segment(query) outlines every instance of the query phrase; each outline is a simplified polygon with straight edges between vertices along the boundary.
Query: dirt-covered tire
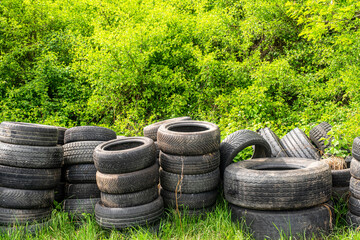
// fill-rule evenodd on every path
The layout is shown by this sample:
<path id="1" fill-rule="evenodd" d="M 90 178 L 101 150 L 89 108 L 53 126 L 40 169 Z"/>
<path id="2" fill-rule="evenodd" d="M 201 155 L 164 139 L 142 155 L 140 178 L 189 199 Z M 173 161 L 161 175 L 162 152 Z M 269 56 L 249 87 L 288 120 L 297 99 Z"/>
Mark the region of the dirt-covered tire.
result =
<path id="1" fill-rule="evenodd" d="M 350 168 L 350 172 L 351 176 L 355 178 L 360 179 L 360 161 L 354 158 L 353 158 L 351 162 Z"/>
<path id="2" fill-rule="evenodd" d="M 258 130 L 258 134 L 262 136 L 269 144 L 271 149 L 271 157 L 288 157 L 288 154 L 285 149 L 282 145 L 279 138 L 270 128 L 266 127 Z"/>
<path id="3" fill-rule="evenodd" d="M 360 161 L 360 137 L 356 137 L 353 142 L 352 149 L 352 154 L 353 158 L 354 158 L 359 161 Z"/>
<path id="4" fill-rule="evenodd" d="M 81 184 L 67 184 L 65 187 L 65 195 L 67 199 L 77 199 L 96 198 L 100 198 L 100 191 L 98 188 L 96 183 L 83 183 Z"/>
<path id="5" fill-rule="evenodd" d="M 230 203 L 247 208 L 261 210 L 280 210 L 297 209 L 311 207 L 325 202 L 329 200 L 331 196 L 332 178 L 330 168 L 326 163 L 309 159 L 291 158 L 264 158 L 239 162 L 232 164 L 226 168 L 224 178 L 224 191 L 225 197 Z"/>
<path id="6" fill-rule="evenodd" d="M 159 196 L 156 200 L 146 204 L 132 207 L 116 208 L 110 208 L 106 207 L 100 202 L 96 204 L 95 209 L 95 215 L 97 223 L 102 227 L 112 229 L 112 228 L 119 229 L 123 229 L 128 227 L 139 226 L 153 223 L 158 221 L 161 217 L 164 211 L 163 199 Z"/>
<path id="7" fill-rule="evenodd" d="M 54 200 L 54 190 L 28 190 L 0 187 L 0 207 L 6 208 L 23 209 L 44 208 L 51 207 Z"/>
<path id="8" fill-rule="evenodd" d="M 211 153 L 219 150 L 220 144 L 220 131 L 217 125 L 209 122 L 193 121 L 181 121 L 164 124 L 160 127 L 158 131 L 157 143 L 161 151 L 169 154 L 190 156 L 193 155 L 201 155 Z"/>
<path id="9" fill-rule="evenodd" d="M 319 160 L 321 156 L 320 155 L 319 151 L 313 146 L 311 142 L 307 136 L 301 129 L 297 128 L 295 128 L 284 136 L 280 141 L 283 146 L 288 153 L 289 157 L 300 158 L 305 158 Z"/>
<path id="10" fill-rule="evenodd" d="M 42 146 L 36 146 L 18 145 L 0 142 L 0 164 L 3 165 L 16 167 L 29 168 L 60 168 L 63 158 L 63 151 L 61 146 L 54 146 L 50 147 Z"/>
<path id="11" fill-rule="evenodd" d="M 348 187 L 350 182 L 351 175 L 350 173 L 350 169 L 344 169 L 340 170 L 331 170 L 332 178 L 332 186 L 335 187 Z"/>
<path id="12" fill-rule="evenodd" d="M 269 144 L 263 137 L 256 133 L 252 131 L 248 130 L 240 130 L 233 133 L 228 136 L 221 142 L 220 147 L 220 155 L 221 153 L 220 162 L 220 171 L 222 178 L 226 167 L 232 163 L 237 154 L 241 152 L 244 149 L 250 146 L 254 146 L 254 152 L 252 158 L 256 158 L 271 157 L 271 148 Z"/>
<path id="13" fill-rule="evenodd" d="M 360 199 L 360 180 L 353 177 L 351 177 L 349 187 L 352 197 L 353 195 L 356 198 Z"/>
<path id="14" fill-rule="evenodd" d="M 78 165 L 73 165 L 67 166 L 65 174 L 65 178 L 67 182 L 72 183 L 95 183 L 96 181 L 96 171 L 97 171 L 94 164 L 76 164 Z"/>
<path id="15" fill-rule="evenodd" d="M 0 141 L 6 143 L 22 145 L 41 146 L 56 146 L 58 138 L 58 131 L 56 127 L 52 126 L 37 124 L 18 122 L 2 122 L 0 125 Z"/>
<path id="16" fill-rule="evenodd" d="M 181 209 L 190 209 L 188 210 L 206 208 L 212 206 L 216 203 L 217 196 L 218 194 L 218 189 L 214 190 L 205 192 L 188 194 L 171 192 L 164 189 L 161 189 L 160 193 L 163 198 L 165 207 L 172 208 L 176 208 L 177 204 L 180 210 Z"/>
<path id="17" fill-rule="evenodd" d="M 155 164 L 147 168 L 133 172 L 129 173 L 117 174 L 105 174 L 98 171 L 96 174 L 96 181 L 99 188 L 101 192 L 113 194 L 121 194 L 140 191 L 151 187 L 159 183 L 159 165 L 155 163 Z"/>
<path id="18" fill-rule="evenodd" d="M 27 209 L 19 209 L 1 208 L 0 206 L 0 225 L 8 225 L 16 223 L 19 224 L 24 224 L 28 222 L 33 222 L 35 221 L 40 222 L 50 218 L 52 209 L 51 207 L 47 208 Z"/>
<path id="19" fill-rule="evenodd" d="M 74 127 L 67 130 L 66 130 L 64 138 L 64 142 L 67 143 L 81 141 L 108 141 L 114 139 L 116 139 L 117 135 L 116 134 L 113 130 L 107 128 L 95 126 L 77 126 L 79 127 Z"/>
<path id="20" fill-rule="evenodd" d="M 160 157 L 161 165 L 162 169 L 168 172 L 179 174 L 191 175 L 207 173 L 213 171 L 219 167 L 220 161 L 220 152 L 218 151 L 211 153 L 203 155 L 191 156 L 185 156 L 173 155 L 165 153 L 160 150 Z"/>
<path id="21" fill-rule="evenodd" d="M 95 148 L 93 156 L 94 156 L 94 163 L 98 171 L 102 173 L 115 174 L 128 173 L 140 170 L 148 167 L 154 164 L 156 160 L 156 149 L 153 140 L 149 138 L 145 137 L 126 137 L 128 138 L 118 139 L 112 140 L 101 144 Z"/>
<path id="22" fill-rule="evenodd" d="M 234 222 L 242 222 L 242 219 L 253 234 L 254 239 L 281 239 L 281 232 L 286 236 L 291 236 L 296 238 L 294 239 L 305 237 L 310 239 L 313 235 L 320 237 L 324 234 L 326 235 L 330 233 L 334 221 L 332 212 L 333 212 L 332 206 L 326 203 L 310 208 L 297 210 L 281 211 L 263 211 L 247 209 L 230 204 L 231 213 L 231 217 Z"/>
<path id="23" fill-rule="evenodd" d="M 64 127 L 56 127 L 58 130 L 58 139 L 57 144 L 60 145 L 64 145 L 64 139 L 65 131 L 68 129 Z"/>
<path id="24" fill-rule="evenodd" d="M 89 198 L 87 199 L 68 199 L 64 200 L 63 205 L 63 207 L 64 211 L 76 217 L 82 217 L 82 213 L 94 214 L 94 211 L 96 203 L 100 201 L 100 198 Z"/>
<path id="25" fill-rule="evenodd" d="M 151 187 L 141 191 L 129 193 L 121 194 L 115 194 L 101 193 L 101 201 L 105 207 L 114 208 L 119 208 L 136 206 L 146 204 L 155 200 L 159 195 L 158 185 L 155 185 Z"/>
<path id="26" fill-rule="evenodd" d="M 64 164 L 69 165 L 79 164 L 92 163 L 94 162 L 93 158 L 93 154 L 96 147 L 105 141 L 81 141 L 79 142 L 73 142 L 63 145 L 64 155 Z"/>
<path id="27" fill-rule="evenodd" d="M 324 150 L 330 146 L 330 142 L 327 144 L 325 144 L 325 141 L 320 139 L 324 138 L 327 139 L 330 137 L 327 133 L 332 129 L 332 127 L 329 123 L 325 122 L 322 122 L 310 130 L 309 135 L 312 142 L 316 145 L 319 150 L 323 152 Z"/>
<path id="28" fill-rule="evenodd" d="M 12 167 L 8 166 L 0 165 L 0 187 L 3 187 L 19 189 L 35 190 L 54 189 L 60 180 L 61 170 L 60 168 L 52 169 L 44 169 L 22 168 Z"/>
<path id="29" fill-rule="evenodd" d="M 182 121 L 191 120 L 191 118 L 186 116 L 184 117 L 180 117 L 169 119 L 151 124 L 145 127 L 144 128 L 143 130 L 144 136 L 149 138 L 153 140 L 153 141 L 157 141 L 157 133 L 160 126 L 167 123 L 174 122 Z"/>
<path id="30" fill-rule="evenodd" d="M 202 174 L 192 175 L 184 175 L 171 173 L 160 169 L 160 181 L 162 188 L 168 191 L 172 192 L 176 191 L 180 193 L 197 193 L 210 191 L 215 189 L 219 186 L 220 178 L 220 172 L 218 167 L 214 171 Z"/>

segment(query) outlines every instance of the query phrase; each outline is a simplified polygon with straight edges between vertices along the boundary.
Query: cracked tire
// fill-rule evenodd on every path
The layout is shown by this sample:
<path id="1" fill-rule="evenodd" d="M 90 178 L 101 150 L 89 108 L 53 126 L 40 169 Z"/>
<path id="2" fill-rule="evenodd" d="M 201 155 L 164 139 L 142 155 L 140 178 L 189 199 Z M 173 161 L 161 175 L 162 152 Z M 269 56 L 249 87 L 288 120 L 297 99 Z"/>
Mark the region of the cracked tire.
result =
<path id="1" fill-rule="evenodd" d="M 88 163 L 94 163 L 93 156 L 94 151 L 97 146 L 104 142 L 105 141 L 82 141 L 78 142 L 73 142 L 63 145 L 64 155 L 64 164 L 67 165 L 83 164 Z"/>
<path id="2" fill-rule="evenodd" d="M 71 165 L 66 168 L 65 177 L 66 181 L 70 183 L 96 183 L 96 171 L 97 171 L 94 164 L 79 164 L 75 165 Z"/>
<path id="3" fill-rule="evenodd" d="M 316 145 L 319 150 L 323 152 L 324 150 L 330 146 L 330 142 L 326 145 L 325 146 L 324 140 L 319 140 L 323 138 L 324 138 L 328 139 L 330 136 L 326 134 L 332 129 L 332 127 L 329 123 L 325 122 L 322 122 L 310 130 L 309 135 L 312 142 Z"/>
<path id="4" fill-rule="evenodd" d="M 113 130 L 107 128 L 95 126 L 77 126 L 79 127 L 74 127 L 67 130 L 66 131 L 64 137 L 64 142 L 66 143 L 82 141 L 108 141 L 114 139 L 116 139 L 117 135 L 116 134 Z"/>
<path id="5" fill-rule="evenodd" d="M 10 188 L 0 187 L 0 207 L 6 208 L 21 209 L 25 209 L 44 208 L 51 207 L 54 200 L 54 190 L 32 190 L 14 189 Z"/>
<path id="6" fill-rule="evenodd" d="M 151 124 L 145 127 L 144 128 L 143 130 L 144 136 L 149 138 L 153 140 L 153 141 L 157 141 L 157 132 L 161 125 L 168 123 L 182 121 L 191 120 L 191 118 L 186 116 L 184 117 L 180 117 L 169 119 Z"/>
<path id="7" fill-rule="evenodd" d="M 280 142 L 280 141 L 279 137 L 269 128 L 267 127 L 265 128 L 260 129 L 257 131 L 260 136 L 261 136 L 269 143 L 271 150 L 271 157 L 288 157 L 288 154 L 285 149 Z"/>
<path id="8" fill-rule="evenodd" d="M 264 158 L 239 162 L 232 164 L 226 168 L 224 178 L 224 191 L 226 200 L 235 205 L 247 208 L 261 210 L 280 210 L 297 209 L 311 207 L 325 202 L 329 200 L 331 196 L 332 180 L 331 172 L 329 166 L 325 163 L 308 159 L 290 158 Z"/>
<path id="9" fill-rule="evenodd" d="M 215 124 L 207 122 L 195 121 L 181 121 L 179 122 L 168 123 L 161 126 L 158 131 L 158 136 L 157 143 L 161 151 L 169 154 L 190 156 L 195 155 L 201 155 L 211 153 L 219 150 L 220 142 L 220 132 L 219 128 Z"/>

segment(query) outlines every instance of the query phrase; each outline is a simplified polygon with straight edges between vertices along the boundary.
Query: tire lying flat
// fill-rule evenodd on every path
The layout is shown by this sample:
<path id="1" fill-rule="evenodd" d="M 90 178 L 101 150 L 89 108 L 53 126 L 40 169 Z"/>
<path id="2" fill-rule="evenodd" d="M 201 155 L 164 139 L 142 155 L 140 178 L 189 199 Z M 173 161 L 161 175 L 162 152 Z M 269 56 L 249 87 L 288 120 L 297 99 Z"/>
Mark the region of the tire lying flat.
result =
<path id="1" fill-rule="evenodd" d="M 82 213 L 94 214 L 94 211 L 96 203 L 100 201 L 100 198 L 94 198 L 90 199 L 68 199 L 64 200 L 63 205 L 63 209 L 70 214 L 73 215 L 78 218 L 83 218 Z"/>
<path id="2" fill-rule="evenodd" d="M 98 188 L 96 183 L 84 183 L 80 184 L 67 184 L 65 187 L 65 192 L 66 198 L 71 199 L 77 199 L 96 198 L 100 198 L 100 191 Z"/>
<path id="3" fill-rule="evenodd" d="M 102 143 L 104 142 L 102 141 L 81 141 L 79 142 L 73 142 L 63 145 L 64 155 L 64 164 L 68 165 L 81 164 L 93 163 L 94 162 L 93 158 L 93 154 L 96 147 Z"/>
<path id="4" fill-rule="evenodd" d="M 51 207 L 54 200 L 54 190 L 32 190 L 14 189 L 10 188 L 0 187 L 0 207 L 6 208 L 23 209 L 46 208 Z"/>
<path id="5" fill-rule="evenodd" d="M 70 183 L 96 183 L 96 171 L 97 171 L 94 164 L 79 164 L 75 165 L 71 165 L 66 168 L 65 177 L 66 181 Z"/>
<path id="6" fill-rule="evenodd" d="M 186 116 L 184 117 L 180 117 L 169 119 L 151 124 L 145 127 L 144 128 L 143 130 L 144 136 L 149 138 L 153 140 L 153 141 L 157 141 L 157 132 L 161 125 L 172 122 L 182 121 L 191 120 L 191 118 Z"/>
<path id="7" fill-rule="evenodd" d="M 27 209 L 18 209 L 0 208 L 0 225 L 8 225 L 17 223 L 18 224 L 25 224 L 29 222 L 40 222 L 49 219 L 51 215 L 52 208 L 50 206 L 49 208 Z"/>
<path id="8" fill-rule="evenodd" d="M 66 131 L 64 137 L 64 142 L 66 143 L 82 141 L 108 141 L 114 139 L 116 139 L 117 135 L 116 134 L 113 130 L 107 128 L 95 126 L 77 126 L 79 127 L 74 127 L 67 130 Z"/>

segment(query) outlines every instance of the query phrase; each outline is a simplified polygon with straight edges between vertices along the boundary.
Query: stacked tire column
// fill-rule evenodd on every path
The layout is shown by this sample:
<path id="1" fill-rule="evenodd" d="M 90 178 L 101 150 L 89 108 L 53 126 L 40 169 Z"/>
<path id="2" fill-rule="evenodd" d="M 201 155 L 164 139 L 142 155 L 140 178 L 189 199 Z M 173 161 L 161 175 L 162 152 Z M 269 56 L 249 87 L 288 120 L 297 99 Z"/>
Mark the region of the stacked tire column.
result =
<path id="1" fill-rule="evenodd" d="M 208 122 L 192 121 L 183 121 L 179 122 L 168 123 L 163 125 L 159 128 L 157 138 L 160 150 L 160 161 L 161 167 L 160 172 L 161 194 L 164 200 L 165 206 L 169 208 L 187 209 L 188 215 L 197 215 L 210 210 L 215 206 L 218 191 L 217 190 L 220 180 L 220 172 L 219 168 L 220 160 L 220 155 L 219 151 L 220 143 L 220 132 L 218 127 L 214 124 Z"/>
<path id="2" fill-rule="evenodd" d="M 81 126 L 67 129 L 64 137 L 65 145 L 63 145 L 64 152 L 65 174 L 66 183 L 65 188 L 65 193 L 64 210 L 78 218 L 81 218 L 82 213 L 94 213 L 95 204 L 100 200 L 100 192 L 96 183 L 96 169 L 94 164 L 93 155 L 94 149 L 100 144 L 106 141 L 111 140 L 116 138 L 116 133 L 109 129 L 101 127 L 91 126 Z"/>
<path id="3" fill-rule="evenodd" d="M 159 166 L 156 160 L 156 150 L 154 142 L 150 138 L 144 137 L 128 137 L 109 141 L 98 146 L 94 152 L 94 157 L 95 165 L 98 171 L 96 175 L 97 183 L 101 193 L 101 200 L 96 204 L 95 211 L 96 220 L 101 227 L 106 228 L 110 228 L 121 229 L 140 225 L 153 224 L 159 221 L 164 209 L 163 201 L 158 191 L 159 173 Z"/>
<path id="4" fill-rule="evenodd" d="M 44 125 L 15 122 L 2 122 L 0 125 L 0 230 L 9 230 L 13 224 L 26 224 L 27 231 L 32 231 L 44 225 L 46 220 L 50 218 L 54 199 L 54 189 L 60 180 L 60 170 L 63 154 L 61 146 L 56 146 L 58 138 L 58 131 L 56 127 Z"/>
<path id="5" fill-rule="evenodd" d="M 351 176 L 350 183 L 350 190 L 349 207 L 349 211 L 347 215 L 348 224 L 352 226 L 357 229 L 360 225 L 360 137 L 356 137 L 353 142 L 352 149 L 352 155 L 353 157 L 351 161 L 350 172 Z"/>

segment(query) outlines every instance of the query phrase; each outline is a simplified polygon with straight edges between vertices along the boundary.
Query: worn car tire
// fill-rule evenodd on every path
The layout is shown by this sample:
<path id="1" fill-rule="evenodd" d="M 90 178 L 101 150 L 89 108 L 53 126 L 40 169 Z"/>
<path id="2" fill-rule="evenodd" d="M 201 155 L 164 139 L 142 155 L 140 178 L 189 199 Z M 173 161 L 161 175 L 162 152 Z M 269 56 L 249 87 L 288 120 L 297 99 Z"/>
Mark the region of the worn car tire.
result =
<path id="1" fill-rule="evenodd" d="M 320 237 L 324 234 L 329 234 L 333 223 L 333 208 L 328 202 L 314 207 L 305 209 L 284 211 L 262 211 L 243 208 L 230 204 L 232 222 L 241 222 L 244 220 L 247 226 L 253 234 L 254 239 L 280 239 L 282 233 L 286 236 L 291 236 L 296 239 L 305 237 L 307 239 L 313 238 L 313 234 Z"/>
<path id="2" fill-rule="evenodd" d="M 191 156 L 185 156 L 173 155 L 165 153 L 160 150 L 160 157 L 161 165 L 162 169 L 168 172 L 179 174 L 192 175 L 197 174 L 201 174 L 211 172 L 218 168 L 220 163 L 220 152 L 218 151 L 211 153 L 203 155 Z"/>
<path id="3" fill-rule="evenodd" d="M 356 198 L 360 199 L 360 180 L 353 177 L 351 177 L 349 187 L 352 197 L 353 195 Z"/>
<path id="4" fill-rule="evenodd" d="M 106 207 L 100 202 L 96 204 L 95 209 L 95 214 L 96 220 L 99 225 L 104 228 L 114 229 L 121 229 L 129 227 L 138 226 L 149 224 L 153 223 L 159 220 L 162 215 L 164 211 L 164 207 L 162 199 L 160 195 L 156 200 L 146 204 L 132 207 L 116 208 L 110 208 Z"/>
<path id="5" fill-rule="evenodd" d="M 153 140 L 149 138 L 145 137 L 126 137 L 128 138 L 118 139 L 112 140 L 101 144 L 95 148 L 93 156 L 94 156 L 94 163 L 98 171 L 102 173 L 115 174 L 128 173 L 140 170 L 148 167 L 154 164 L 156 160 L 156 149 Z"/>
<path id="6" fill-rule="evenodd" d="M 77 199 L 96 198 L 100 198 L 100 191 L 98 188 L 96 183 L 83 183 L 81 184 L 67 184 L 65 187 L 65 195 L 67 199 Z"/>
<path id="7" fill-rule="evenodd" d="M 353 142 L 352 149 L 352 154 L 353 158 L 354 158 L 359 161 L 360 161 L 360 137 L 356 137 Z"/>
<path id="8" fill-rule="evenodd" d="M 51 207 L 54 200 L 54 190 L 28 190 L 0 187 L 0 207 L 4 208 L 23 209 L 44 208 Z"/>
<path id="9" fill-rule="evenodd" d="M 162 121 L 157 122 L 144 127 L 143 132 L 145 137 L 147 137 L 153 140 L 153 141 L 157 141 L 157 133 L 160 126 L 167 123 L 174 122 L 182 121 L 191 120 L 191 118 L 186 116 L 184 117 L 180 117 L 169 119 Z"/>
<path id="10" fill-rule="evenodd" d="M 197 193 L 210 191 L 215 189 L 219 186 L 220 178 L 220 172 L 218 167 L 214 171 L 202 174 L 192 175 L 184 175 L 171 173 L 160 169 L 160 181 L 162 188 L 168 191 L 172 192 L 176 191 L 180 193 Z"/>
<path id="11" fill-rule="evenodd" d="M 81 164 L 90 163 L 94 163 L 93 156 L 94 151 L 97 146 L 104 142 L 105 141 L 82 141 L 78 142 L 73 142 L 63 145 L 64 155 L 64 164 L 67 165 Z"/>
<path id="12" fill-rule="evenodd" d="M 54 146 L 50 147 L 42 146 L 36 146 L 18 145 L 0 142 L 0 164 L 3 165 L 16 167 L 29 168 L 60 168 L 63 158 L 63 151 L 61 146 Z"/>
<path id="13" fill-rule="evenodd" d="M 215 124 L 207 122 L 195 121 L 182 121 L 178 122 L 174 122 L 165 124 L 160 127 L 158 131 L 157 142 L 160 149 L 162 151 L 169 154 L 190 156 L 193 155 L 201 155 L 211 153 L 219 150 L 220 144 L 220 132 L 219 128 Z"/>
<path id="14" fill-rule="evenodd" d="M 72 183 L 95 183 L 96 181 L 96 171 L 97 171 L 94 164 L 79 164 L 75 165 L 71 165 L 67 166 L 65 174 L 65 178 L 67 182 Z"/>
<path id="15" fill-rule="evenodd" d="M 77 218 L 81 218 L 83 213 L 93 214 L 94 212 L 95 207 L 96 203 L 100 201 L 100 198 L 89 198 L 87 199 L 68 199 L 64 200 L 63 205 L 63 207 L 64 211 L 70 214 L 75 216 Z"/>
<path id="16" fill-rule="evenodd" d="M 19 209 L 1 208 L 0 206 L 0 225 L 10 225 L 15 223 L 20 224 L 25 224 L 25 223 L 37 221 L 38 222 L 43 221 L 50 218 L 52 209 L 51 207 L 47 208 L 27 209 Z"/>
<path id="17" fill-rule="evenodd" d="M 321 158 L 319 151 L 314 147 L 309 139 L 305 133 L 300 129 L 299 128 L 295 128 L 284 136 L 280 141 L 289 155 L 289 157 L 300 158 L 306 158 L 318 160 Z"/>
<path id="18" fill-rule="evenodd" d="M 348 187 L 350 182 L 351 175 L 350 173 L 350 169 L 344 169 L 340 170 L 331 170 L 332 178 L 332 186 L 335 187 Z"/>
<path id="19" fill-rule="evenodd" d="M 360 216 L 360 200 L 354 197 L 355 196 L 350 196 L 349 199 L 349 203 L 348 201 L 349 205 L 348 204 L 349 208 L 349 211 L 353 214 L 359 216 Z"/>
<path id="20" fill-rule="evenodd" d="M 353 158 L 351 162 L 350 168 L 350 172 L 351 176 L 355 178 L 360 179 L 360 161 L 354 158 Z"/>
<path id="21" fill-rule="evenodd" d="M 267 127 L 265 128 L 260 129 L 257 131 L 260 136 L 261 136 L 269 143 L 271 150 L 271 157 L 288 157 L 288 154 L 285 149 L 282 145 L 279 138 L 270 128 Z"/>
<path id="22" fill-rule="evenodd" d="M 297 209 L 311 207 L 325 202 L 329 200 L 331 196 L 332 178 L 330 168 L 326 163 L 309 159 L 291 158 L 262 158 L 234 163 L 226 168 L 224 178 L 224 191 L 225 197 L 230 203 L 247 208 L 261 210 L 280 210 Z"/>
<path id="23" fill-rule="evenodd" d="M 105 174 L 98 171 L 96 174 L 96 178 L 97 184 L 101 192 L 113 194 L 121 194 L 140 191 L 151 187 L 159 183 L 159 165 L 155 163 L 155 164 L 147 168 L 129 173 L 117 174 Z"/>
<path id="24" fill-rule="evenodd" d="M 325 152 L 323 151 L 330 146 L 330 142 L 327 144 L 325 144 L 325 141 L 320 139 L 324 138 L 327 139 L 331 136 L 327 135 L 327 134 L 332 128 L 332 127 L 329 123 L 325 122 L 322 122 L 310 130 L 309 135 L 311 140 L 317 147 L 321 152 Z"/>
<path id="25" fill-rule="evenodd" d="M 35 190 L 54 189 L 60 180 L 61 170 L 60 168 L 52 169 L 44 169 L 22 168 L 12 167 L 8 166 L 0 165 L 0 187 L 3 187 L 19 189 Z"/>
<path id="26" fill-rule="evenodd" d="M 220 155 L 221 153 L 220 162 L 220 171 L 222 178 L 226 167 L 232 163 L 237 154 L 241 152 L 244 149 L 250 146 L 254 146 L 254 152 L 252 158 L 271 157 L 271 148 L 269 144 L 263 137 L 256 133 L 252 131 L 248 130 L 240 130 L 233 133 L 228 136 L 221 142 L 220 147 Z"/>
<path id="27" fill-rule="evenodd" d="M 113 130 L 107 128 L 95 126 L 77 126 L 79 127 L 74 127 L 67 130 L 66 130 L 64 138 L 64 142 L 67 143 L 81 141 L 108 141 L 114 139 L 116 139 L 117 135 L 116 134 Z"/>
<path id="28" fill-rule="evenodd" d="M 2 122 L 0 125 L 0 141 L 6 143 L 22 145 L 41 146 L 56 146 L 58 138 L 58 131 L 56 127 L 52 126 L 37 124 L 18 122 Z"/>

